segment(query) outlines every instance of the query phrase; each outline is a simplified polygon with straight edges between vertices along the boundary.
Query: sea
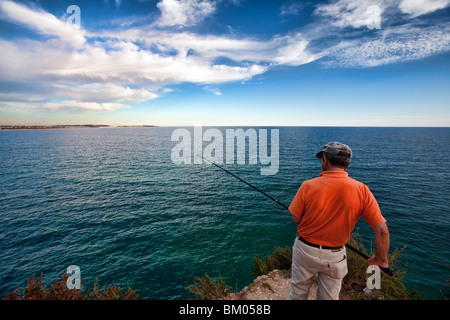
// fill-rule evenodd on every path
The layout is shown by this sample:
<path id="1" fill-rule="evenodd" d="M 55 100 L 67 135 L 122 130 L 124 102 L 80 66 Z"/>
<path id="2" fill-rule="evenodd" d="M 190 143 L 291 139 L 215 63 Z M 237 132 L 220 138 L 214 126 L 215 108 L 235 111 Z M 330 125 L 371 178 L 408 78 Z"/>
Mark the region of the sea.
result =
<path id="1" fill-rule="evenodd" d="M 175 127 L 130 127 L 120 128 L 17 130 L 0 131 L 0 297 L 16 289 L 26 287 L 28 278 L 42 275 L 46 287 L 66 274 L 69 266 L 79 266 L 82 287 L 93 287 L 96 282 L 102 287 L 116 285 L 122 288 L 130 287 L 139 294 L 139 299 L 158 300 L 192 299 L 188 286 L 194 284 L 194 279 L 208 274 L 213 279 L 220 277 L 237 292 L 253 281 L 254 256 L 264 257 L 272 253 L 275 247 L 292 246 L 296 235 L 296 226 L 287 210 L 224 171 L 206 162 L 176 163 L 173 156 L 182 139 L 174 139 Z M 252 161 L 248 158 L 242 163 L 222 161 L 222 167 L 284 204 L 289 205 L 302 182 L 320 175 L 320 163 L 315 155 L 326 142 L 339 141 L 347 144 L 353 149 L 353 158 L 348 170 L 350 176 L 366 184 L 375 196 L 387 221 L 391 237 L 390 251 L 403 250 L 396 270 L 406 271 L 404 282 L 408 290 L 415 290 L 428 299 L 442 299 L 450 297 L 450 227 L 450 128 L 325 127 L 216 127 L 223 135 L 224 151 L 227 147 L 226 129 L 271 133 L 278 129 L 278 169 L 275 174 L 263 175 L 261 168 L 268 165 L 262 158 Z M 374 248 L 373 232 L 362 217 L 355 228 L 367 248 Z M 194 127 L 185 127 L 192 135 L 192 140 L 182 140 L 194 147 Z M 201 147 L 204 151 L 209 142 L 205 140 Z M 273 141 L 267 147 L 270 154 Z"/>

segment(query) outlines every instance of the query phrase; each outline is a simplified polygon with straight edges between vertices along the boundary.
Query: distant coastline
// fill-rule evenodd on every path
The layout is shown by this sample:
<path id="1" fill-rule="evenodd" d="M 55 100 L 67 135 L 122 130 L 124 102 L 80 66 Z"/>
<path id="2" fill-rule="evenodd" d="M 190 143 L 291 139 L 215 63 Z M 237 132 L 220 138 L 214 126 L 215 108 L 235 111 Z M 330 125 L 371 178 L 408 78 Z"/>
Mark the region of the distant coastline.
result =
<path id="1" fill-rule="evenodd" d="M 119 128 L 140 127 L 157 127 L 154 125 L 120 125 L 116 126 L 106 125 L 101 125 L 85 124 L 83 125 L 0 125 L 0 130 L 25 130 L 48 129 L 73 129 L 96 128 Z"/>

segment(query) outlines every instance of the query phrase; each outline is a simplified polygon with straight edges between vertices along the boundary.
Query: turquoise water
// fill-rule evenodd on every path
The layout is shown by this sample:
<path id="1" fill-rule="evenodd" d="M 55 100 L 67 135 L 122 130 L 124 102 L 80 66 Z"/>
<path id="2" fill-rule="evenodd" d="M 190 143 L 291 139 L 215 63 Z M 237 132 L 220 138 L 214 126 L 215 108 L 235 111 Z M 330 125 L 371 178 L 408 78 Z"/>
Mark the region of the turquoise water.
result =
<path id="1" fill-rule="evenodd" d="M 252 281 L 253 256 L 270 254 L 275 246 L 291 245 L 297 230 L 288 212 L 241 182 L 210 165 L 175 165 L 171 159 L 171 150 L 178 143 L 170 140 L 174 128 L 109 128 L 105 129 L 85 129 L 2 131 L 0 137 L 0 296 L 26 285 L 26 279 L 43 271 L 45 284 L 58 280 L 70 264 L 81 268 L 82 284 L 92 286 L 97 279 L 101 285 L 129 285 L 144 299 L 182 299 L 190 296 L 186 285 L 192 284 L 195 276 L 222 276 L 225 282 L 238 290 Z M 406 247 L 407 274 L 405 281 L 408 288 L 418 290 L 429 298 L 448 296 L 450 252 L 449 246 L 450 168 L 449 164 L 450 128 L 299 128 L 281 127 L 280 132 L 279 172 L 272 176 L 260 175 L 259 165 L 223 165 L 228 169 L 285 204 L 289 204 L 302 181 L 315 177 L 320 173 L 320 165 L 314 155 L 324 143 L 337 140 L 349 144 L 355 153 L 348 171 L 351 176 L 367 184 L 377 199 L 391 231 L 391 249 Z M 364 240 L 370 244 L 373 236 L 365 221 L 361 220 L 356 224 Z"/>

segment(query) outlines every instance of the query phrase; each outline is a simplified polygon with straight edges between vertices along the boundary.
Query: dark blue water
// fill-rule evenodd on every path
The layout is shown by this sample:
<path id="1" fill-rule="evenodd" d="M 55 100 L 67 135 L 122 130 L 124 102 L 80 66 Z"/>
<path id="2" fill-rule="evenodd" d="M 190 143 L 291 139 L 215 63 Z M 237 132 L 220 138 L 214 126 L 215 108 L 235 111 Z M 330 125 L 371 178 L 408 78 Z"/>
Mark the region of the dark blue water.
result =
<path id="1" fill-rule="evenodd" d="M 289 213 L 249 187 L 211 165 L 175 165 L 171 159 L 171 150 L 178 143 L 171 141 L 172 128 L 111 128 L 107 129 L 88 129 L 0 131 L 0 296 L 27 284 L 25 279 L 43 272 L 46 285 L 60 278 L 69 265 L 79 265 L 81 272 L 82 284 L 92 287 L 97 279 L 101 285 L 131 286 L 144 299 L 179 299 L 189 297 L 187 285 L 192 284 L 195 276 L 220 276 L 237 291 L 252 281 L 253 256 L 270 254 L 275 246 L 291 245 L 297 230 Z M 388 222 L 391 234 L 391 250 L 406 246 L 403 261 L 407 262 L 406 286 L 430 298 L 441 298 L 449 295 L 449 287 L 444 285 L 450 279 L 449 218 L 450 194 L 450 128 L 292 128 L 280 128 L 280 164 L 278 174 L 271 176 L 260 175 L 259 165 L 223 165 L 228 169 L 288 205 L 302 181 L 315 177 L 320 173 L 320 164 L 314 155 L 326 141 L 339 141 L 350 144 L 355 156 L 348 170 L 350 176 L 367 184 L 375 195 Z M 370 244 L 374 235 L 362 219 L 357 225 L 364 241 Z"/>

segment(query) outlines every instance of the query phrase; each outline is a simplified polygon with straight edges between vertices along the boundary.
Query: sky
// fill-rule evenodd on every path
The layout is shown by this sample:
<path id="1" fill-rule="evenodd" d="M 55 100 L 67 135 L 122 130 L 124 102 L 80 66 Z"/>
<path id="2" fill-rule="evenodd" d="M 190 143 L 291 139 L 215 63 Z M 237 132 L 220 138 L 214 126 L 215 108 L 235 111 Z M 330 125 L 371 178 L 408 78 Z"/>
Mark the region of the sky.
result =
<path id="1" fill-rule="evenodd" d="M 209 0 L 168 0 L 14 1 L 0 0 L 0 125 L 34 125 L 79 124 L 187 126 L 202 124 L 206 126 L 415 126 L 450 127 L 450 0 L 333 0 L 329 1 Z"/>

